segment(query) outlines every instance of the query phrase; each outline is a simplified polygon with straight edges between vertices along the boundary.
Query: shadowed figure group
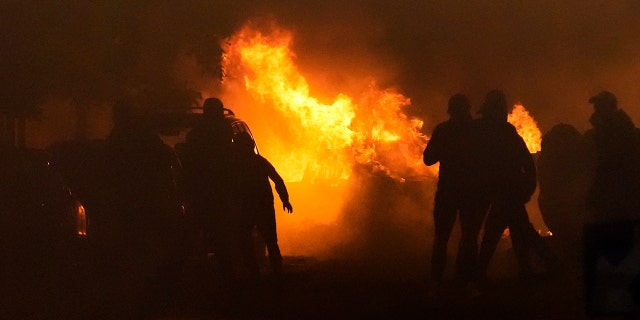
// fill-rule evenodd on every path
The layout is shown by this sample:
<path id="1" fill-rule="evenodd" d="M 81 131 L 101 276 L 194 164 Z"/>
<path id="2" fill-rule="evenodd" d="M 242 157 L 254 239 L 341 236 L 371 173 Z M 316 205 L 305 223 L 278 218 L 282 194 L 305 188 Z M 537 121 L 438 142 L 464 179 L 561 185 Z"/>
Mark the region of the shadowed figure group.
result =
<path id="1" fill-rule="evenodd" d="M 213 252 L 225 280 L 233 282 L 243 277 L 242 274 L 248 272 L 250 278 L 255 279 L 261 274 L 256 254 L 255 242 L 252 233 L 255 227 L 266 245 L 272 274 L 278 278 L 282 271 L 282 260 L 277 237 L 273 193 L 271 187 L 270 180 L 274 182 L 276 191 L 283 203 L 283 209 L 292 214 L 293 210 L 284 181 L 270 162 L 256 152 L 253 138 L 246 132 L 235 132 L 230 123 L 225 120 L 225 109 L 221 101 L 215 97 L 204 100 L 202 120 L 188 133 L 180 151 L 185 174 L 188 207 L 197 219 L 195 223 L 204 235 L 204 248 L 206 252 Z"/>
<path id="2" fill-rule="evenodd" d="M 536 253 L 545 260 L 548 269 L 555 268 L 557 259 L 530 222 L 525 206 L 536 189 L 536 170 L 533 158 L 514 126 L 507 122 L 509 108 L 504 93 L 498 89 L 488 93 L 479 111 L 480 119 L 473 119 L 470 112 L 471 107 L 465 95 L 457 94 L 450 98 L 448 110 L 451 118 L 436 127 L 424 151 L 424 162 L 427 166 L 440 162 L 438 186 L 433 209 L 435 233 L 432 257 L 432 282 L 435 290 L 442 285 L 447 253 L 447 243 L 457 215 L 460 221 L 461 237 L 456 262 L 456 278 L 464 287 L 485 280 L 490 260 L 505 229 L 509 228 L 521 275 L 530 276 L 533 272 L 530 257 L 532 253 Z M 478 238 L 484 222 L 484 233 L 478 249 Z"/>
<path id="3" fill-rule="evenodd" d="M 450 115 L 450 119 L 438 125 L 434 130 L 427 146 L 424 151 L 424 163 L 430 166 L 440 162 L 438 186 L 435 196 L 433 214 L 435 233 L 431 263 L 432 263 L 431 277 L 435 284 L 440 283 L 443 279 L 447 255 L 447 244 L 458 215 L 462 233 L 456 262 L 456 277 L 463 281 L 470 281 L 476 271 L 478 244 L 478 236 L 489 201 L 482 194 L 483 189 L 480 183 L 479 171 L 473 157 L 474 147 L 474 125 L 470 111 L 471 107 L 468 98 L 461 94 L 456 94 L 450 98 L 447 111 Z"/>
<path id="4" fill-rule="evenodd" d="M 610 314 L 640 314 L 640 266 L 637 261 L 640 243 L 640 131 L 625 112 L 619 108 L 616 96 L 608 91 L 601 91 L 588 100 L 594 111 L 589 120 L 592 127 L 583 134 L 569 124 L 563 123 L 554 126 L 542 139 L 542 148 L 539 161 L 540 194 L 538 200 L 542 216 L 564 253 L 563 257 L 583 277 L 586 288 L 587 309 L 592 312 Z"/>

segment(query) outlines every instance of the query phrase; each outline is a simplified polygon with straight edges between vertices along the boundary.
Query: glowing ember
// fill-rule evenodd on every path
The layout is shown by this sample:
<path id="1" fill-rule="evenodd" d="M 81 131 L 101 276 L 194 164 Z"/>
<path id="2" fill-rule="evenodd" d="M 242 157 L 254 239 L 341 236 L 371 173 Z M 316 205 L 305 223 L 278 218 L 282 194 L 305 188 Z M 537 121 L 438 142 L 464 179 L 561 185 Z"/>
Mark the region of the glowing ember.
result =
<path id="1" fill-rule="evenodd" d="M 291 50 L 292 34 L 274 26 L 264 33 L 248 24 L 227 41 L 228 46 L 224 63 L 226 75 L 234 74 L 236 78 L 241 75 L 244 81 L 244 89 L 257 100 L 262 111 L 251 109 L 252 113 L 272 114 L 276 112 L 290 129 L 289 134 L 271 135 L 268 142 L 260 144 L 260 149 L 276 166 L 287 181 L 324 181 L 335 184 L 349 177 L 354 164 L 366 165 L 397 178 L 415 174 L 425 170 L 420 156 L 426 140 L 419 132 L 423 122 L 416 119 L 409 119 L 400 108 L 410 104 L 410 100 L 394 90 L 379 90 L 373 82 L 357 101 L 346 94 L 338 93 L 331 103 L 325 103 L 310 95 L 309 85 L 294 63 L 294 54 Z"/>
<path id="2" fill-rule="evenodd" d="M 541 150 L 541 133 L 535 120 L 530 115 L 526 109 L 520 104 L 516 104 L 511 112 L 508 116 L 508 122 L 515 126 L 519 135 L 522 136 L 525 141 L 530 152 L 535 153 Z"/>

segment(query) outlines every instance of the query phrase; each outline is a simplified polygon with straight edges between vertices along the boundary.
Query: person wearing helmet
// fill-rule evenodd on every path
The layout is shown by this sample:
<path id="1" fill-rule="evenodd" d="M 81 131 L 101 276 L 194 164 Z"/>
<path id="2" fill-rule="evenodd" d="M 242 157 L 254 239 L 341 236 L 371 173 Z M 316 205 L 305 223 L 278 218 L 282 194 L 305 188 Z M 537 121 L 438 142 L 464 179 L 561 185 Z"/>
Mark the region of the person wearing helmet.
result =
<path id="1" fill-rule="evenodd" d="M 431 275 L 433 290 L 439 290 L 442 284 L 446 262 L 448 241 L 457 217 L 459 217 L 462 234 L 458 248 L 456 260 L 456 278 L 464 287 L 472 278 L 472 274 L 476 268 L 478 234 L 483 220 L 486 207 L 482 198 L 478 196 L 478 184 L 477 169 L 472 161 L 473 123 L 470 111 L 471 107 L 468 99 L 465 95 L 457 93 L 450 97 L 447 111 L 450 116 L 448 120 L 437 125 L 423 153 L 423 161 L 428 167 L 440 162 L 438 184 L 434 202 L 433 215 L 435 231 L 431 261 Z"/>
<path id="2" fill-rule="evenodd" d="M 529 220 L 525 205 L 533 194 L 537 186 L 536 168 L 533 158 L 524 141 L 513 126 L 507 120 L 510 109 L 505 96 L 501 90 L 493 90 L 488 92 L 479 112 L 482 116 L 477 122 L 477 146 L 476 155 L 481 167 L 480 174 L 484 184 L 484 189 L 491 204 L 486 219 L 478 259 L 480 281 L 485 281 L 488 266 L 499 241 L 505 229 L 509 228 L 513 247 L 518 263 L 521 277 L 527 278 L 533 275 L 533 269 L 530 260 L 531 251 L 535 251 L 544 261 L 548 271 L 556 271 L 557 265 L 557 257 L 544 242 Z"/>
<path id="3" fill-rule="evenodd" d="M 282 257 L 278 243 L 274 205 L 274 198 L 271 185 L 269 180 L 273 181 L 277 193 L 283 205 L 283 209 L 289 213 L 293 213 L 293 208 L 289 200 L 289 195 L 284 181 L 270 162 L 255 151 L 255 142 L 248 132 L 240 132 L 234 138 L 234 189 L 235 199 L 240 206 L 241 222 L 243 237 L 243 250 L 247 265 L 253 276 L 259 276 L 259 267 L 254 251 L 253 242 L 250 235 L 255 226 L 266 245 L 272 274 L 277 277 L 281 277 L 282 269 Z"/>

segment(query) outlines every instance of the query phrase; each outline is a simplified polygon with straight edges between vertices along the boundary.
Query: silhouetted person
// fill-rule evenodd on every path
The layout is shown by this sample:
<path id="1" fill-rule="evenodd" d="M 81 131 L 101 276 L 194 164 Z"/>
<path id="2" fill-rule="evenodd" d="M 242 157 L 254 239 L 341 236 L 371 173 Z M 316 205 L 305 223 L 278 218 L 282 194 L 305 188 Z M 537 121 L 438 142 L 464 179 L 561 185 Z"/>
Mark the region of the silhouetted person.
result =
<path id="1" fill-rule="evenodd" d="M 179 264 L 177 251 L 181 240 L 180 235 L 181 201 L 174 178 L 172 167 L 175 163 L 172 150 L 147 125 L 141 112 L 128 103 L 119 103 L 114 108 L 114 127 L 105 142 L 105 158 L 102 191 L 102 209 L 91 217 L 91 223 L 97 225 L 90 239 L 95 237 L 100 255 L 98 268 L 105 268 L 97 273 L 104 271 L 100 291 L 117 296 L 120 302 L 110 312 L 118 309 L 122 312 L 132 307 L 143 308 L 152 307 L 148 302 L 158 303 L 160 298 L 167 299 L 169 293 L 176 290 L 165 286 L 175 283 Z M 111 292 L 102 286 L 108 286 L 119 291 Z"/>
<path id="2" fill-rule="evenodd" d="M 438 184 L 434 204 L 433 214 L 435 233 L 431 261 L 432 267 L 431 276 L 436 288 L 441 285 L 446 263 L 448 241 L 457 217 L 459 217 L 461 229 L 461 235 L 456 262 L 456 277 L 465 284 L 473 278 L 472 274 L 476 269 L 476 263 L 478 247 L 478 236 L 486 209 L 486 204 L 479 192 L 478 170 L 472 156 L 474 139 L 473 122 L 470 111 L 471 107 L 467 97 L 462 94 L 455 94 L 449 99 L 448 108 L 450 119 L 437 125 L 423 153 L 423 162 L 429 166 L 440 163 Z"/>
<path id="3" fill-rule="evenodd" d="M 223 102 L 217 98 L 209 98 L 204 101 L 202 118 L 188 133 L 182 150 L 181 150 L 189 212 L 194 216 L 197 230 L 202 232 L 201 244 L 205 250 L 205 254 L 213 251 L 225 277 L 231 276 L 232 268 L 233 241 L 232 237 L 234 232 L 232 206 L 230 200 L 230 187 L 232 177 L 230 173 L 231 147 L 233 133 L 230 125 L 225 119 Z"/>
<path id="4" fill-rule="evenodd" d="M 621 280 L 619 266 L 629 263 L 631 253 L 638 250 L 632 250 L 638 243 L 638 224 L 640 216 L 640 132 L 626 113 L 618 108 L 617 99 L 611 92 L 603 91 L 588 99 L 595 109 L 589 121 L 593 127 L 584 134 L 591 166 L 592 180 L 588 191 L 586 205 L 589 213 L 584 230 L 585 252 L 585 282 L 587 290 L 587 306 L 592 311 L 616 312 L 623 314 L 632 313 L 638 315 L 637 299 L 633 307 L 626 306 L 622 307 L 620 302 L 611 305 L 612 300 L 603 301 L 602 295 L 609 293 L 611 289 L 615 289 L 626 282 Z M 613 270 L 612 274 L 617 274 L 614 282 L 607 282 L 606 268 Z M 637 296 L 638 288 L 629 286 L 628 294 Z M 637 270 L 637 262 L 632 260 L 636 267 L 632 270 Z"/>
<path id="5" fill-rule="evenodd" d="M 538 203 L 540 211 L 546 225 L 552 233 L 552 238 L 566 254 L 562 255 L 575 267 L 579 267 L 583 263 L 579 257 L 582 250 L 582 231 L 586 211 L 585 202 L 588 185 L 589 176 L 586 172 L 587 168 L 583 135 L 574 127 L 568 124 L 562 123 L 554 126 L 542 136 L 541 147 L 537 162 L 538 182 L 539 188 Z"/>
<path id="6" fill-rule="evenodd" d="M 587 196 L 587 206 L 591 213 L 594 221 L 601 222 L 607 221 L 634 220 L 640 218 L 640 133 L 630 118 L 623 110 L 618 108 L 616 97 L 611 92 L 602 91 L 588 100 L 594 107 L 594 112 L 589 120 L 593 127 L 584 134 L 593 168 L 593 180 Z"/>
<path id="7" fill-rule="evenodd" d="M 478 260 L 480 274 L 482 278 L 486 277 L 486 273 L 490 260 L 505 229 L 509 227 L 513 247 L 519 266 L 521 276 L 526 277 L 533 274 L 532 266 L 529 260 L 532 249 L 543 258 L 549 268 L 555 268 L 556 258 L 544 242 L 529 220 L 525 205 L 530 199 L 536 188 L 536 167 L 532 156 L 528 150 L 526 144 L 517 132 L 514 126 L 507 122 L 509 108 L 504 93 L 499 90 L 492 90 L 487 95 L 483 104 L 480 109 L 482 116 L 477 122 L 478 149 L 477 153 L 481 168 L 480 172 L 491 202 L 491 206 L 486 218 Z"/>
<path id="8" fill-rule="evenodd" d="M 244 251 L 250 270 L 255 277 L 259 271 L 251 234 L 253 227 L 257 228 L 266 245 L 271 269 L 273 274 L 278 277 L 282 271 L 282 257 L 278 243 L 274 205 L 274 198 L 270 181 L 272 181 L 286 211 L 292 213 L 293 209 L 289 199 L 288 191 L 283 180 L 274 167 L 267 159 L 255 152 L 255 142 L 248 133 L 239 133 L 234 139 L 234 159 L 235 173 L 234 178 L 236 198 L 241 207 L 242 221 L 245 242 Z"/>

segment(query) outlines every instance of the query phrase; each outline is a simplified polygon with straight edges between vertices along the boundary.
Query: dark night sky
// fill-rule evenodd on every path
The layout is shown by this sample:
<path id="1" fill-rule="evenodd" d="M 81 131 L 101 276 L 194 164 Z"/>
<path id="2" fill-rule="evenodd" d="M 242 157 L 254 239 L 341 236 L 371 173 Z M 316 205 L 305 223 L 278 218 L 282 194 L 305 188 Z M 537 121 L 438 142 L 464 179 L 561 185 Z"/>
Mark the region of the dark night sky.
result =
<path id="1" fill-rule="evenodd" d="M 134 87 L 140 92 L 151 86 L 157 91 L 183 86 L 188 89 L 198 91 L 198 80 L 174 74 L 174 62 L 186 55 L 198 56 L 202 70 L 210 71 L 197 76 L 214 78 L 216 57 L 215 40 L 228 36 L 250 17 L 274 17 L 281 26 L 294 31 L 296 60 L 303 73 L 313 74 L 313 79 L 339 87 L 351 77 L 374 77 L 381 87 L 395 87 L 413 101 L 410 112 L 424 115 L 428 129 L 444 118 L 447 97 L 456 92 L 468 93 L 474 105 L 479 105 L 486 91 L 501 87 L 513 101 L 523 103 L 545 131 L 558 122 L 568 122 L 583 130 L 589 127 L 587 120 L 592 110 L 586 99 L 600 90 L 607 89 L 617 94 L 621 105 L 636 122 L 640 122 L 640 89 L 640 3 L 636 1 L 363 1 L 247 1 L 142 1 L 90 2 L 62 1 L 7 1 L 2 4 L 1 22 L 3 49 L 1 74 L 5 97 L 35 90 L 43 95 L 95 96 L 95 100 L 104 100 Z"/>

